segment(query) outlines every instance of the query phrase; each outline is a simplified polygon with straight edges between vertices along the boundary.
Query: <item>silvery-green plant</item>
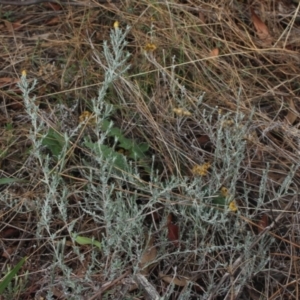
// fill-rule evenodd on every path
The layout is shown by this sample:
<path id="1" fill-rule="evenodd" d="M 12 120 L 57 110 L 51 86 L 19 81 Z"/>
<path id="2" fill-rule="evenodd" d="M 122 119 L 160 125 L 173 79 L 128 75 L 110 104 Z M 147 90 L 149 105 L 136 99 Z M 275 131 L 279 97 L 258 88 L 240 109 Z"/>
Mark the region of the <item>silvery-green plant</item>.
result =
<path id="1" fill-rule="evenodd" d="M 94 131 L 98 134 L 97 144 L 100 146 L 91 155 L 90 163 L 86 162 L 87 172 L 82 171 L 83 176 L 88 179 L 88 185 L 82 194 L 86 202 L 81 204 L 82 213 L 79 219 L 91 214 L 96 224 L 106 227 L 106 233 L 101 243 L 103 248 L 102 252 L 105 258 L 112 255 L 113 259 L 109 270 L 105 270 L 108 279 L 118 275 L 125 267 L 125 263 L 131 261 L 134 252 L 139 243 L 134 243 L 134 239 L 142 233 L 142 213 L 137 208 L 135 195 L 130 196 L 114 190 L 119 181 L 121 185 L 124 180 L 132 180 L 129 175 L 119 179 L 114 183 L 109 183 L 109 179 L 116 174 L 112 167 L 115 157 L 103 156 L 101 147 L 105 142 L 113 124 L 103 131 L 103 121 L 108 119 L 113 111 L 113 106 L 106 101 L 106 93 L 108 88 L 114 81 L 122 76 L 129 68 L 126 62 L 129 56 L 124 50 L 126 43 L 125 38 L 129 28 L 124 32 L 118 28 L 111 30 L 111 46 L 106 41 L 103 46 L 103 52 L 104 58 L 103 63 L 95 52 L 97 62 L 103 67 L 105 76 L 98 94 L 98 98 L 92 100 L 92 108 L 96 122 Z M 34 91 L 36 80 L 30 87 L 24 72 L 19 86 L 23 94 L 26 110 L 31 119 L 32 125 L 30 136 L 33 145 L 32 156 L 36 160 L 43 175 L 40 183 L 44 188 L 45 194 L 35 201 L 35 209 L 39 218 L 36 234 L 38 238 L 47 238 L 53 250 L 53 262 L 49 271 L 50 281 L 48 299 L 52 299 L 51 290 L 51 285 L 55 285 L 59 282 L 65 295 L 80 299 L 85 291 L 88 283 L 92 281 L 92 273 L 103 269 L 103 264 L 99 260 L 99 249 L 93 249 L 92 260 L 93 265 L 88 268 L 84 282 L 77 281 L 72 278 L 72 269 L 65 263 L 66 245 L 66 239 L 61 237 L 61 230 L 52 231 L 53 221 L 60 219 L 69 233 L 68 239 L 72 239 L 76 243 L 73 233 L 77 220 L 72 220 L 68 213 L 68 195 L 71 191 L 69 186 L 65 185 L 64 180 L 61 175 L 63 172 L 68 153 L 68 149 L 72 139 L 80 128 L 81 124 L 70 133 L 57 133 L 43 122 L 35 97 L 30 97 L 30 93 Z M 59 134 L 59 144 L 54 148 L 55 160 L 43 151 L 45 146 L 53 146 L 51 139 L 55 138 Z M 63 277 L 52 276 L 58 269 L 62 272 Z M 127 254 L 125 260 L 120 258 L 123 253 Z M 78 250 L 75 245 L 74 251 L 79 254 Z"/>
<path id="2" fill-rule="evenodd" d="M 194 101 L 201 110 L 201 118 L 198 114 L 198 124 L 210 138 L 215 148 L 209 177 L 196 177 L 192 178 L 171 176 L 162 182 L 152 164 L 149 182 L 144 182 L 140 177 L 134 161 L 128 161 L 126 157 L 122 157 L 127 170 L 115 168 L 116 155 L 113 155 L 114 146 L 111 147 L 112 155 L 106 154 L 104 146 L 114 125 L 112 122 L 103 129 L 103 122 L 109 120 L 114 111 L 113 105 L 107 101 L 107 90 L 117 80 L 126 81 L 126 74 L 129 70 L 128 59 L 129 55 L 125 51 L 128 28 L 124 31 L 116 27 L 111 31 L 110 44 L 105 42 L 101 53 L 98 53 L 92 44 L 95 61 L 104 69 L 104 80 L 99 90 L 98 97 L 92 100 L 91 110 L 95 117 L 94 131 L 97 138 L 92 147 L 87 146 L 88 140 L 79 140 L 80 147 L 88 153 L 83 159 L 80 174 L 85 181 L 84 189 L 76 191 L 80 198 L 77 208 L 80 212 L 78 218 L 73 219 L 69 212 L 68 195 L 74 192 L 73 187 L 67 184 L 62 176 L 72 140 L 84 125 L 80 124 L 72 132 L 58 132 L 60 141 L 59 151 L 55 151 L 55 159 L 44 151 L 45 141 L 53 129 L 43 122 L 35 98 L 30 98 L 30 93 L 34 91 L 36 80 L 30 87 L 23 73 L 20 84 L 27 112 L 33 125 L 30 134 L 33 146 L 30 162 L 34 161 L 39 166 L 42 176 L 40 184 L 44 189 L 44 195 L 36 199 L 33 206 L 27 207 L 28 210 L 35 210 L 39 220 L 37 224 L 36 236 L 42 241 L 46 239 L 53 256 L 53 262 L 46 271 L 45 277 L 49 278 L 47 299 L 53 299 L 51 288 L 59 284 L 65 296 L 71 299 L 82 299 L 83 295 L 91 293 L 90 286 L 98 290 L 101 283 L 94 283 L 93 275 L 99 271 L 106 282 L 119 277 L 130 266 L 134 272 L 139 272 L 139 261 L 142 255 L 146 231 L 157 234 L 158 255 L 154 261 L 175 275 L 183 269 L 189 272 L 190 282 L 181 299 L 189 299 L 194 293 L 191 287 L 193 280 L 200 278 L 205 284 L 203 293 L 199 299 L 212 299 L 217 295 L 225 296 L 233 290 L 238 295 L 253 275 L 265 269 L 269 262 L 269 250 L 275 240 L 267 235 L 258 240 L 256 235 L 248 230 L 246 219 L 252 221 L 259 211 L 264 210 L 264 199 L 268 194 L 269 202 L 288 195 L 296 168 L 292 169 L 279 190 L 267 193 L 268 175 L 268 169 L 263 172 L 258 190 L 259 194 L 255 209 L 249 210 L 248 188 L 245 184 L 244 194 L 239 196 L 245 207 L 233 214 L 227 206 L 220 208 L 214 206 L 213 198 L 222 186 L 227 186 L 230 193 L 235 196 L 237 183 L 244 169 L 243 163 L 247 146 L 244 138 L 249 132 L 254 112 L 247 116 L 241 111 L 221 114 L 218 108 L 211 108 L 203 104 L 203 95 Z M 77 242 L 76 225 L 87 215 L 94 223 L 94 227 L 102 229 L 101 247 L 90 244 L 91 252 L 90 259 L 83 279 L 74 277 L 72 267 L 66 262 L 69 256 L 76 255 L 80 262 L 85 262 L 85 255 L 81 252 Z M 170 92 L 178 105 L 188 107 L 188 99 L 195 97 L 176 80 L 175 67 L 171 69 L 171 75 L 166 73 L 152 56 L 147 57 L 160 71 L 170 88 Z M 164 221 L 170 213 L 178 218 L 178 225 L 180 229 L 180 244 L 183 246 L 175 249 L 166 237 L 166 225 Z M 163 219 L 159 225 L 148 228 L 144 227 L 145 212 L 155 210 L 157 206 L 164 207 Z M 171 299 L 175 289 L 171 284 L 162 299 Z M 240 263 L 240 271 L 226 277 L 236 262 Z M 54 224 L 58 219 L 63 225 L 54 232 Z M 183 118 L 178 123 L 178 130 L 187 119 Z M 72 240 L 73 247 L 67 248 L 67 240 Z M 131 83 L 132 90 L 139 91 L 138 87 Z M 147 199 L 142 206 L 137 203 Z M 69 233 L 63 236 L 62 231 Z M 117 135 L 114 144 L 118 142 Z M 2 201 L 8 200 L 2 196 Z"/>

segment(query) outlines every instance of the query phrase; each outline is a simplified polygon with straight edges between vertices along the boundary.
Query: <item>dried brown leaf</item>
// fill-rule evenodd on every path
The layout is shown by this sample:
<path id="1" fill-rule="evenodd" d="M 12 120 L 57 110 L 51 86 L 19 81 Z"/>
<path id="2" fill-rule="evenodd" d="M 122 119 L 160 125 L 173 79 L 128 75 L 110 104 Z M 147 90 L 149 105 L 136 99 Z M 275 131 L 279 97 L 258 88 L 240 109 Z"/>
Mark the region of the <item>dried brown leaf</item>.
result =
<path id="1" fill-rule="evenodd" d="M 156 247 L 152 244 L 154 244 L 154 237 L 152 236 L 149 240 L 145 248 L 145 250 L 141 258 L 139 265 L 140 268 L 142 269 L 141 274 L 145 275 L 149 273 L 150 263 L 155 260 L 155 259 L 157 255 L 157 251 Z M 146 235 L 146 239 L 147 241 L 147 237 Z"/>
<path id="2" fill-rule="evenodd" d="M 185 286 L 188 284 L 188 279 L 187 279 L 183 277 L 174 277 L 167 275 L 166 275 L 161 272 L 159 272 L 159 277 L 164 281 L 167 283 L 171 284 L 172 283 L 178 286 L 184 287 Z"/>
<path id="3" fill-rule="evenodd" d="M 170 223 L 167 225 L 168 229 L 168 239 L 173 242 L 173 243 L 177 248 L 179 245 L 179 240 L 178 242 L 179 236 L 179 227 L 176 225 L 172 223 Z"/>
<path id="4" fill-rule="evenodd" d="M 47 24 L 45 25 L 56 25 L 60 23 L 61 21 L 59 17 L 54 17 L 45 23 Z"/>
<path id="5" fill-rule="evenodd" d="M 13 23 L 6 20 L 3 20 L 8 31 L 12 33 L 16 30 L 18 30 L 25 26 L 27 24 L 22 24 L 22 22 L 26 21 L 26 18 L 24 18 L 19 20 L 15 22 L 13 22 Z"/>
<path id="6" fill-rule="evenodd" d="M 199 19 L 203 25 L 204 24 L 206 23 L 206 17 L 202 11 L 199 11 L 198 17 L 199 15 Z"/>
<path id="7" fill-rule="evenodd" d="M 4 23 L 8 31 L 8 32 L 13 33 L 14 32 L 12 23 L 6 20 L 3 20 Z"/>
<path id="8" fill-rule="evenodd" d="M 2 239 L 3 238 L 11 238 L 18 237 L 20 233 L 20 230 L 19 230 L 15 228 L 7 228 L 3 230 L 2 230 L 0 235 Z"/>
<path id="9" fill-rule="evenodd" d="M 209 54 L 209 57 L 217 57 L 219 54 L 219 49 L 217 48 L 215 48 L 211 50 Z"/>
<path id="10" fill-rule="evenodd" d="M 170 213 L 167 218 L 167 224 L 168 232 L 167 236 L 169 240 L 173 242 L 173 244 L 177 247 L 179 247 L 179 227 L 176 225 L 172 223 L 172 216 Z"/>
<path id="11" fill-rule="evenodd" d="M 257 32 L 257 34 L 260 40 L 264 42 L 267 45 L 271 45 L 272 41 L 272 38 L 269 32 L 268 28 L 265 24 L 256 14 L 252 8 L 251 11 L 251 19 Z"/>
<path id="12" fill-rule="evenodd" d="M 260 219 L 258 223 L 258 232 L 260 233 L 269 225 L 268 216 L 265 214 L 263 214 Z"/>
<path id="13" fill-rule="evenodd" d="M 42 4 L 44 5 L 44 6 L 48 8 L 50 8 L 55 11 L 59 11 L 62 10 L 62 6 L 56 3 L 46 2 Z"/>
<path id="14" fill-rule="evenodd" d="M 7 86 L 11 84 L 19 82 L 19 79 L 6 77 L 2 77 L 1 79 L 0 77 L 0 88 Z"/>
<path id="15" fill-rule="evenodd" d="M 11 248 L 6 248 L 4 249 L 2 254 L 1 256 L 7 259 L 10 259 L 11 255 L 16 251 L 16 247 L 9 247 Z"/>

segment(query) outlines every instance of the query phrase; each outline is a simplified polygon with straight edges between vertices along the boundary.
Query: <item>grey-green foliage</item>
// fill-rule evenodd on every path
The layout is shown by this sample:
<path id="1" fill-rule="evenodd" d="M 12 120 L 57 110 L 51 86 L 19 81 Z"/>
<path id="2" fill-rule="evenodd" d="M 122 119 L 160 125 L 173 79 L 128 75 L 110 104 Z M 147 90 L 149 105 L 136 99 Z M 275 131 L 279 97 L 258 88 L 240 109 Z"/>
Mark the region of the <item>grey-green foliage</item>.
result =
<path id="1" fill-rule="evenodd" d="M 117 157 L 114 152 L 110 155 L 104 146 L 114 127 L 113 123 L 102 125 L 109 120 L 113 112 L 113 106 L 106 101 L 107 90 L 115 80 L 125 80 L 124 76 L 129 69 L 127 62 L 129 56 L 124 50 L 126 43 L 125 38 L 129 29 L 123 31 L 118 28 L 111 31 L 111 45 L 104 43 L 102 56 L 95 51 L 95 60 L 104 69 L 104 80 L 99 91 L 98 99 L 92 99 L 92 111 L 95 116 L 95 131 L 98 140 L 91 145 L 84 141 L 80 146 L 90 152 L 90 157 L 83 162 L 84 166 L 81 170 L 81 175 L 86 181 L 85 188 L 78 193 L 82 199 L 79 203 L 80 216 L 74 220 L 68 214 L 68 195 L 74 192 L 73 187 L 66 185 L 61 175 L 64 170 L 68 149 L 73 133 L 60 135 L 59 149 L 54 150 L 59 164 L 52 168 L 51 158 L 42 151 L 43 147 L 51 132 L 39 118 L 39 110 L 34 98 L 30 98 L 29 92 L 34 91 L 35 81 L 30 88 L 24 75 L 20 85 L 23 95 L 27 112 L 32 122 L 32 130 L 30 134 L 33 144 L 32 156 L 36 161 L 43 176 L 41 181 L 46 194 L 35 201 L 35 207 L 27 206 L 28 211 L 34 209 L 39 217 L 36 234 L 38 238 L 47 239 L 53 252 L 53 262 L 44 276 L 49 278 L 48 294 L 47 299 L 52 299 L 51 287 L 59 284 L 67 299 L 82 299 L 84 294 L 90 294 L 89 286 L 95 285 L 92 274 L 100 271 L 106 281 L 113 280 L 122 274 L 131 265 L 135 273 L 139 270 L 138 263 L 143 251 L 145 212 L 154 210 L 160 203 L 165 209 L 165 218 L 169 213 L 178 216 L 183 249 L 170 249 L 170 243 L 166 238 L 166 230 L 164 221 L 156 228 L 147 229 L 159 232 L 159 253 L 155 262 L 163 262 L 166 267 L 173 267 L 188 266 L 194 273 L 198 272 L 205 285 L 205 290 L 201 299 L 209 299 L 213 294 L 225 295 L 231 289 L 231 282 L 227 280 L 215 290 L 221 274 L 225 272 L 237 258 L 242 257 L 242 265 L 246 268 L 236 280 L 236 287 L 241 289 L 253 275 L 265 267 L 269 259 L 268 250 L 274 240 L 268 237 L 261 239 L 256 247 L 251 247 L 257 237 L 246 229 L 247 225 L 240 215 L 251 220 L 257 211 L 263 208 L 263 199 L 265 194 L 268 171 L 263 175 L 259 189 L 261 197 L 254 212 L 247 209 L 247 191 L 242 198 L 246 208 L 234 214 L 225 206 L 221 209 L 211 209 L 216 192 L 223 186 L 227 186 L 231 194 L 235 194 L 236 184 L 242 170 L 246 144 L 243 138 L 248 131 L 252 116 L 246 116 L 241 112 L 219 115 L 217 122 L 211 117 L 217 113 L 217 109 L 202 109 L 203 113 L 198 125 L 206 130 L 216 148 L 209 180 L 199 177 L 191 179 L 172 176 L 162 183 L 154 168 L 150 168 L 150 182 L 145 183 L 141 180 L 134 162 L 130 162 L 122 155 L 124 168 L 115 169 Z M 85 216 L 89 216 L 97 227 L 104 228 L 101 244 L 101 257 L 99 247 L 92 247 L 91 260 L 83 280 L 72 275 L 72 269 L 66 262 L 66 239 L 61 237 L 61 228 L 54 232 L 52 227 L 56 221 L 60 220 L 69 234 L 67 238 L 74 242 L 73 253 L 77 254 L 80 261 L 84 262 L 84 254 L 80 253 L 74 234 L 76 224 Z M 177 87 L 181 88 L 182 102 L 186 98 L 189 92 L 182 87 L 171 77 L 170 87 L 175 96 Z M 293 174 L 291 174 L 279 192 L 274 192 L 273 199 L 286 195 Z M 172 299 L 173 287 L 169 286 L 163 299 Z M 182 299 L 188 299 L 193 291 L 189 286 L 182 295 Z M 142 208 L 137 204 L 142 196 L 147 199 Z M 139 149 L 141 157 L 145 149 L 133 144 L 129 147 Z M 227 127 L 223 123 L 229 119 L 234 120 L 233 124 Z M 197 103 L 202 106 L 201 98 Z M 118 132 L 118 139 L 123 136 Z M 56 276 L 59 269 L 61 276 Z"/>
<path id="2" fill-rule="evenodd" d="M 211 140 L 215 143 L 216 147 L 211 173 L 207 182 L 206 178 L 195 178 L 188 184 L 182 182 L 178 185 L 184 196 L 192 201 L 186 205 L 179 205 L 176 209 L 171 206 L 171 211 L 183 220 L 182 228 L 186 228 L 186 246 L 192 243 L 195 248 L 186 250 L 177 255 L 177 261 L 193 253 L 200 259 L 197 268 L 201 274 L 201 278 L 207 280 L 207 290 L 201 299 L 207 299 L 212 295 L 224 295 L 230 290 L 231 282 L 227 280 L 216 292 L 216 287 L 219 279 L 216 272 L 220 269 L 227 270 L 236 259 L 243 256 L 242 263 L 245 269 L 235 281 L 235 286 L 241 289 L 254 274 L 262 270 L 270 260 L 268 251 L 274 239 L 267 237 L 261 240 L 257 247 L 252 247 L 253 242 L 257 239 L 257 235 L 251 234 L 246 228 L 248 224 L 238 217 L 241 212 L 231 213 L 228 208 L 221 210 L 207 208 L 213 204 L 212 195 L 222 186 L 228 186 L 231 193 L 235 194 L 235 186 L 242 170 L 245 150 L 246 145 L 244 141 L 244 137 L 248 130 L 248 125 L 252 117 L 247 118 L 241 113 L 237 112 L 234 117 L 234 123 L 228 128 L 223 126 L 224 122 L 230 115 L 220 116 L 214 131 L 209 132 Z M 201 272 L 201 270 L 207 270 L 209 263 L 201 258 L 208 255 L 215 257 L 211 272 Z M 212 128 L 210 117 L 204 112 L 205 117 L 199 125 L 208 128 Z M 266 176 L 261 179 L 261 189 L 266 190 Z M 252 213 L 246 209 L 243 213 L 244 217 L 252 219 Z M 263 201 L 258 201 L 256 209 L 259 210 L 263 209 Z M 195 235 L 199 242 L 194 246 Z"/>
<path id="3" fill-rule="evenodd" d="M 260 184 L 256 187 L 260 195 L 254 208 L 250 209 L 248 196 L 250 187 L 244 185 L 244 194 L 238 197 L 243 205 L 237 213 L 230 212 L 229 208 L 220 209 L 212 209 L 213 204 L 213 196 L 223 186 L 227 187 L 231 196 L 236 194 L 237 181 L 241 181 L 243 172 L 247 171 L 244 162 L 247 151 L 245 138 L 251 131 L 254 109 L 250 115 L 246 115 L 238 109 L 235 113 L 219 113 L 219 109 L 209 107 L 203 103 L 203 94 L 198 100 L 189 94 L 191 100 L 198 105 L 199 109 L 194 118 L 198 117 L 198 125 L 204 133 L 208 135 L 215 148 L 209 177 L 195 178 L 191 181 L 173 179 L 161 187 L 157 182 L 151 196 L 158 200 L 163 199 L 163 204 L 178 201 L 178 205 L 170 205 L 168 211 L 179 217 L 179 225 L 184 241 L 185 251 L 173 253 L 174 261 L 187 263 L 189 255 L 194 256 L 192 262 L 184 267 L 194 270 L 193 274 L 199 274 L 199 278 L 205 282 L 206 290 L 200 299 L 213 299 L 217 296 L 225 296 L 231 289 L 230 277 L 219 286 L 221 269 L 225 275 L 236 260 L 241 259 L 241 266 L 242 270 L 235 279 L 233 290 L 242 291 L 247 281 L 267 267 L 269 260 L 269 250 L 275 240 L 267 235 L 254 246 L 258 236 L 250 231 L 246 220 L 255 221 L 254 217 L 265 208 L 265 197 L 268 193 L 269 203 L 287 195 L 292 184 L 296 166 L 290 172 L 280 189 L 269 191 L 268 186 L 268 169 L 263 172 Z M 187 93 L 179 83 L 174 81 L 170 75 L 165 72 L 165 78 L 170 78 L 171 91 L 179 106 L 188 107 Z M 176 187 L 184 197 L 180 198 L 170 192 Z M 157 61 L 149 55 L 148 60 L 158 67 Z M 179 127 L 184 123 L 184 119 L 180 120 Z M 194 258 L 199 260 L 196 266 Z M 164 73 L 164 69 L 160 68 L 161 72 Z M 162 238 L 161 245 L 165 242 Z"/>
<path id="4" fill-rule="evenodd" d="M 126 262 L 131 260 L 130 256 L 132 252 L 127 250 L 137 247 L 133 242 L 132 236 L 138 236 L 141 232 L 142 224 L 133 220 L 141 213 L 136 209 L 136 197 L 127 197 L 121 193 L 112 194 L 113 190 L 107 181 L 114 172 L 114 168 L 111 168 L 116 157 L 107 155 L 103 151 L 103 145 L 112 130 L 116 130 L 110 125 L 103 128 L 104 123 L 113 111 L 113 107 L 105 101 L 106 91 L 113 82 L 127 71 L 129 67 L 125 62 L 130 55 L 123 50 L 126 45 L 125 37 L 128 32 L 129 28 L 124 32 L 117 28 L 111 31 L 111 46 L 106 41 L 103 46 L 104 64 L 95 51 L 96 60 L 104 69 L 105 78 L 99 91 L 98 98 L 92 100 L 92 108 L 96 118 L 96 127 L 95 132 L 99 133 L 97 144 L 99 148 L 91 154 L 99 164 L 87 165 L 91 168 L 89 173 L 83 175 L 91 179 L 89 184 L 86 188 L 86 203 L 82 205 L 82 217 L 86 214 L 95 216 L 96 224 L 106 225 L 107 233 L 103 241 L 103 255 L 111 256 L 110 250 L 116 246 L 116 250 L 112 266 L 115 266 L 117 274 L 121 273 L 125 265 L 118 255 L 122 253 L 129 253 Z M 54 129 L 48 128 L 39 116 L 40 112 L 34 98 L 30 97 L 29 93 L 34 91 L 36 80 L 30 87 L 24 74 L 19 85 L 22 90 L 27 113 L 31 117 L 32 126 L 30 137 L 33 143 L 32 156 L 36 161 L 43 175 L 41 183 L 44 187 L 45 195 L 35 201 L 36 214 L 40 219 L 37 225 L 37 238 L 47 238 L 53 250 L 53 261 L 48 276 L 53 279 L 49 281 L 47 299 L 52 299 L 51 286 L 60 284 L 65 295 L 74 299 L 81 299 L 88 283 L 92 281 L 91 274 L 104 268 L 99 260 L 99 249 L 93 249 L 92 260 L 93 265 L 89 267 L 84 282 L 72 278 L 72 271 L 65 261 L 65 238 L 60 238 L 60 229 L 56 232 L 52 231 L 53 222 L 58 219 L 62 220 L 69 233 L 69 239 L 74 239 L 73 233 L 77 220 L 72 220 L 72 216 L 68 216 L 68 194 L 72 192 L 72 187 L 66 186 L 61 175 L 64 169 L 66 159 L 71 138 L 80 128 L 68 134 L 61 134 Z M 43 151 L 43 146 L 47 146 L 59 163 L 53 169 L 52 158 Z M 106 271 L 108 278 L 113 278 L 116 272 L 112 269 Z M 54 273 L 59 269 L 62 273 L 62 277 L 58 278 Z M 128 141 L 124 139 L 122 143 L 128 147 Z M 138 147 L 132 144 L 133 150 L 139 151 Z M 129 232 L 133 232 L 131 238 L 125 235 Z M 94 185 L 98 179 L 100 184 Z M 132 221 L 128 222 L 131 217 Z"/>

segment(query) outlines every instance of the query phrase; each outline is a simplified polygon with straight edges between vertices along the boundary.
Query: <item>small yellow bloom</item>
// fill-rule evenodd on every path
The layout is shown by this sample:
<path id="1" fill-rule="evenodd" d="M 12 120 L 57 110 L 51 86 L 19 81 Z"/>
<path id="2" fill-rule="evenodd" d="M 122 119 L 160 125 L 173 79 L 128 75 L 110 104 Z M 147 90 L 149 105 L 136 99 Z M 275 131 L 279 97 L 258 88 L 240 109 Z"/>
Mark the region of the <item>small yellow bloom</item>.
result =
<path id="1" fill-rule="evenodd" d="M 222 123 L 222 127 L 230 127 L 234 125 L 234 121 L 232 120 L 224 120 Z"/>
<path id="2" fill-rule="evenodd" d="M 113 25 L 114 29 L 118 29 L 119 27 L 119 22 L 117 21 L 115 21 Z"/>
<path id="3" fill-rule="evenodd" d="M 206 163 L 202 165 L 195 165 L 192 170 L 192 172 L 194 175 L 205 176 L 207 175 L 208 171 L 208 170 L 210 167 L 211 166 L 210 163 Z"/>
<path id="4" fill-rule="evenodd" d="M 175 113 L 178 115 L 182 115 L 182 111 L 184 111 L 180 108 L 174 108 L 173 111 Z"/>
<path id="5" fill-rule="evenodd" d="M 152 52 L 156 50 L 157 48 L 155 44 L 151 43 L 147 43 L 145 47 L 144 46 L 144 50 L 148 52 Z"/>
<path id="6" fill-rule="evenodd" d="M 184 109 L 180 108 L 174 108 L 173 111 L 174 113 L 180 116 L 191 116 L 192 114 L 188 111 Z"/>
<path id="7" fill-rule="evenodd" d="M 184 110 L 183 113 L 184 116 L 191 116 L 192 114 L 188 111 Z"/>
<path id="8" fill-rule="evenodd" d="M 234 200 L 229 203 L 229 207 L 230 211 L 235 212 L 238 210 L 238 207 L 235 200 Z"/>
<path id="9" fill-rule="evenodd" d="M 87 121 L 87 124 L 90 125 L 94 125 L 96 120 L 95 121 L 95 116 L 92 116 L 92 113 L 88 111 L 83 111 L 79 117 L 79 123 L 83 123 Z"/>
<path id="10" fill-rule="evenodd" d="M 26 77 L 27 73 L 26 74 L 26 70 L 22 70 L 22 76 L 25 77 Z"/>
<path id="11" fill-rule="evenodd" d="M 224 197 L 228 197 L 230 195 L 227 188 L 226 187 L 222 187 L 220 191 L 221 191 L 221 195 Z"/>

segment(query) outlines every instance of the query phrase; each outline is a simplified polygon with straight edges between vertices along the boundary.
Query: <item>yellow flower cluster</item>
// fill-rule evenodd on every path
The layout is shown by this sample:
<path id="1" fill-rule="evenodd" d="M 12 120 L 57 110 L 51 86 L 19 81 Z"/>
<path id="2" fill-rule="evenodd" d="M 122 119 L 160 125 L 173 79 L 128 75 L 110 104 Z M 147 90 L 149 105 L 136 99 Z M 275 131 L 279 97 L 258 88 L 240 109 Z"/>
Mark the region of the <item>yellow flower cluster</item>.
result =
<path id="1" fill-rule="evenodd" d="M 180 108 L 174 108 L 173 111 L 174 113 L 180 116 L 191 116 L 192 114 L 188 111 L 184 109 Z"/>
<path id="2" fill-rule="evenodd" d="M 229 203 L 229 207 L 230 211 L 233 211 L 234 212 L 238 210 L 238 207 L 235 200 L 233 200 Z M 230 195 L 230 194 L 227 188 L 226 187 L 222 187 L 220 191 L 220 192 L 223 197 L 229 197 Z"/>
<path id="3" fill-rule="evenodd" d="M 226 127 L 230 127 L 234 125 L 234 121 L 232 120 L 224 120 L 222 123 L 222 127 L 225 128 Z"/>
<path id="4" fill-rule="evenodd" d="M 235 200 L 234 200 L 229 203 L 229 207 L 230 211 L 235 212 L 238 210 L 238 207 Z"/>
<path id="5" fill-rule="evenodd" d="M 230 195 L 227 188 L 226 187 L 222 187 L 220 191 L 222 196 L 224 197 L 228 197 Z"/>
<path id="6" fill-rule="evenodd" d="M 119 27 L 119 22 L 117 21 L 115 21 L 113 25 L 114 29 L 118 29 Z"/>
<path id="7" fill-rule="evenodd" d="M 194 175 L 205 176 L 207 175 L 208 171 L 208 170 L 210 167 L 211 166 L 210 163 L 206 163 L 202 165 L 195 165 L 192 170 L 192 172 Z"/>
<path id="8" fill-rule="evenodd" d="M 145 47 L 144 46 L 144 50 L 148 52 L 152 52 L 156 50 L 157 48 L 155 44 L 151 43 L 147 43 Z"/>
<path id="9" fill-rule="evenodd" d="M 96 116 L 93 116 L 91 112 L 87 111 L 83 111 L 79 117 L 79 123 L 82 123 L 87 122 L 88 125 L 95 125 L 96 122 L 95 117 Z"/>

